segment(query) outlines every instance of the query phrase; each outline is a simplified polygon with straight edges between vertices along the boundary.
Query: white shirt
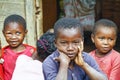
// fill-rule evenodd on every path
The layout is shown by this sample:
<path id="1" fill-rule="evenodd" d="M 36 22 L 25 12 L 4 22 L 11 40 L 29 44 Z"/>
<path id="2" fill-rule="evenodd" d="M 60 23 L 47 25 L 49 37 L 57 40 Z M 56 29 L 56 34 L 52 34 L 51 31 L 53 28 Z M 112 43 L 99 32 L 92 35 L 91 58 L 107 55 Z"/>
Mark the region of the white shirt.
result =
<path id="1" fill-rule="evenodd" d="M 42 67 L 42 63 L 41 62 L 37 60 L 33 60 L 32 58 L 25 55 L 20 55 L 17 60 L 16 62 L 16 66 L 14 71 L 13 74 L 12 79 L 10 80 L 44 80 L 43 71 Z"/>

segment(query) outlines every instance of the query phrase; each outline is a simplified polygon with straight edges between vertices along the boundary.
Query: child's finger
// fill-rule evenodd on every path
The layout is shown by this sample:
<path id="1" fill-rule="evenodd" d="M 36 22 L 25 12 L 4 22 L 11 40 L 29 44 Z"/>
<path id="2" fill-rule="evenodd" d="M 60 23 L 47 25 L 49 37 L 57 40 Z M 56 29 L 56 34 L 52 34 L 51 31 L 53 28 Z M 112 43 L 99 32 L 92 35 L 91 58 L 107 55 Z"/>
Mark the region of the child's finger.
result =
<path id="1" fill-rule="evenodd" d="M 79 45 L 78 48 L 79 52 L 78 50 L 78 55 L 81 59 L 82 55 L 82 51 Z"/>
<path id="2" fill-rule="evenodd" d="M 56 57 L 54 58 L 53 59 L 59 62 L 61 60 L 57 57 Z"/>
<path id="3" fill-rule="evenodd" d="M 60 55 L 65 55 L 63 52 L 57 49 Z"/>
<path id="4" fill-rule="evenodd" d="M 83 51 L 83 42 L 81 42 L 80 45 L 80 50 Z"/>
<path id="5" fill-rule="evenodd" d="M 78 46 L 78 55 L 75 60 L 75 61 L 78 65 L 82 66 L 84 61 L 83 62 L 82 54 L 83 48 L 83 44 L 82 42 L 80 46 Z"/>

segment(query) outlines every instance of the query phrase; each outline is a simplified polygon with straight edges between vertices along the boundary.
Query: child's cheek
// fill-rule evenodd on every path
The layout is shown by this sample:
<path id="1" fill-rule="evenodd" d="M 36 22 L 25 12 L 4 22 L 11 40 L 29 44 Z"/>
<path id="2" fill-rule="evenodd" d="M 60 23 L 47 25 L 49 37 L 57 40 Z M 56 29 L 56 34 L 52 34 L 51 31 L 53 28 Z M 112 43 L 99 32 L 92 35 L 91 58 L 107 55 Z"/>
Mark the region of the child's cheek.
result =
<path id="1" fill-rule="evenodd" d="M 64 51 L 64 48 L 60 46 L 57 46 L 57 49 L 60 51 Z"/>

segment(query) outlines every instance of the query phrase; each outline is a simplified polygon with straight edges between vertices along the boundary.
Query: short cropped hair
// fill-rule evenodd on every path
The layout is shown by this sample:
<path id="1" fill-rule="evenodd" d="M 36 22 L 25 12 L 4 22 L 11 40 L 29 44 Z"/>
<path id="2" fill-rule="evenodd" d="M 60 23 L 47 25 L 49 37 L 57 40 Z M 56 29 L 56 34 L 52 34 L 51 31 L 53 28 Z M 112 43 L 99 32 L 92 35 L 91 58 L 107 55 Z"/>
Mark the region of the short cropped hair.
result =
<path id="1" fill-rule="evenodd" d="M 65 29 L 78 28 L 79 29 L 81 34 L 82 34 L 82 38 L 84 36 L 83 31 L 83 26 L 78 19 L 72 18 L 63 18 L 59 19 L 54 25 L 54 27 L 55 39 L 57 37 L 59 29 Z"/>
<path id="2" fill-rule="evenodd" d="M 37 42 L 37 46 L 36 44 L 37 48 L 37 50 L 38 56 L 41 57 L 39 58 L 43 60 L 48 56 L 53 53 L 56 49 L 55 45 L 54 44 L 55 37 L 54 34 L 55 33 L 47 32 L 45 33 L 41 36 Z"/>
<path id="3" fill-rule="evenodd" d="M 98 28 L 102 26 L 110 28 L 114 28 L 116 32 L 116 36 L 118 32 L 118 28 L 117 25 L 111 20 L 105 19 L 101 19 L 97 21 L 94 26 L 93 29 L 92 33 L 95 34 Z"/>
<path id="4" fill-rule="evenodd" d="M 5 18 L 3 27 L 3 31 L 7 25 L 12 22 L 15 22 L 23 26 L 26 31 L 26 23 L 25 19 L 21 16 L 16 14 L 12 14 L 14 15 L 11 15 L 6 18 Z"/>

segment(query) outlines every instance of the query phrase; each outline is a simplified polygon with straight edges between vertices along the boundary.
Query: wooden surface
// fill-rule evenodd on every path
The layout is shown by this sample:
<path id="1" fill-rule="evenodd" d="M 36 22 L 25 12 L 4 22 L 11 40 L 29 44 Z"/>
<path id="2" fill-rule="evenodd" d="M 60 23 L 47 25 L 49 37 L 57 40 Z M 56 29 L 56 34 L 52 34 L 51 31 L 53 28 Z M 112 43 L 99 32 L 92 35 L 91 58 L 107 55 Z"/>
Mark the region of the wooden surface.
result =
<path id="1" fill-rule="evenodd" d="M 25 6 L 26 10 L 25 12 L 26 14 L 26 22 L 28 23 L 27 26 L 28 32 L 26 37 L 27 41 L 26 42 L 31 45 L 35 45 L 36 41 L 36 37 L 35 32 L 36 34 L 35 27 L 35 9 L 34 4 L 35 4 L 34 0 L 26 0 L 26 8 Z"/>
<path id="2" fill-rule="evenodd" d="M 54 23 L 56 22 L 57 16 L 57 2 L 56 1 L 58 0 L 43 0 L 42 4 L 43 6 L 43 29 L 44 27 L 43 31 L 46 32 L 48 29 L 53 28 Z"/>

